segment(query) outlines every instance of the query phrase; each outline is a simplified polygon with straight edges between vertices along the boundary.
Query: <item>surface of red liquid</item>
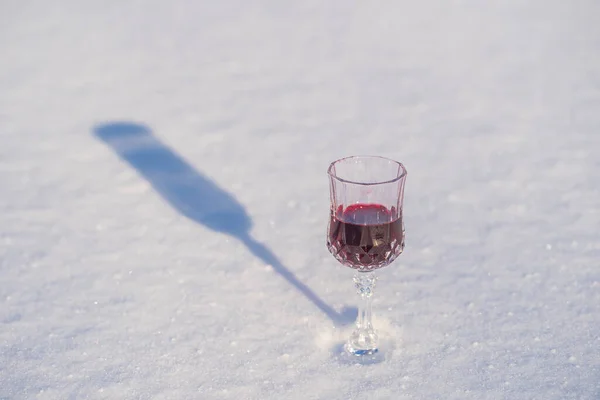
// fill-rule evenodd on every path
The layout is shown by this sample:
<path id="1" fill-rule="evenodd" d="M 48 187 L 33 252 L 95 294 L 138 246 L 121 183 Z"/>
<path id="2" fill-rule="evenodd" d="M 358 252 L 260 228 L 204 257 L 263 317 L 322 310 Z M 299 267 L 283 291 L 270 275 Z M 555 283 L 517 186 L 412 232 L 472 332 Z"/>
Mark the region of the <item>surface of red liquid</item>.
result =
<path id="1" fill-rule="evenodd" d="M 329 250 L 336 259 L 345 266 L 363 271 L 368 271 L 380 268 L 390 264 L 404 249 L 404 231 L 402 219 L 402 211 L 398 212 L 395 208 L 390 209 L 378 204 L 353 204 L 344 209 L 340 206 L 337 210 L 332 210 L 328 229 L 328 238 L 327 245 Z"/>

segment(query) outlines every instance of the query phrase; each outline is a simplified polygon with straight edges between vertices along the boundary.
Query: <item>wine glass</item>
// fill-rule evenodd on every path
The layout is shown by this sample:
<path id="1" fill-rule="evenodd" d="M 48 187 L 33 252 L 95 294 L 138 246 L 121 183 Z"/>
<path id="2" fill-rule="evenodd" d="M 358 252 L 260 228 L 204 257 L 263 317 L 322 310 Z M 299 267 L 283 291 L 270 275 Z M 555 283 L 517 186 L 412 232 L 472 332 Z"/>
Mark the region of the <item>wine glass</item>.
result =
<path id="1" fill-rule="evenodd" d="M 371 304 L 376 281 L 375 270 L 388 265 L 403 252 L 405 235 L 402 216 L 405 178 L 408 173 L 401 163 L 387 158 L 375 156 L 353 156 L 334 161 L 329 167 L 331 209 L 328 227 L 327 246 L 332 255 L 343 265 L 355 269 L 354 282 L 358 293 L 361 297 L 361 304 L 356 322 L 356 328 L 349 338 L 344 349 L 352 355 L 361 356 L 372 355 L 378 352 L 378 337 L 371 323 Z"/>

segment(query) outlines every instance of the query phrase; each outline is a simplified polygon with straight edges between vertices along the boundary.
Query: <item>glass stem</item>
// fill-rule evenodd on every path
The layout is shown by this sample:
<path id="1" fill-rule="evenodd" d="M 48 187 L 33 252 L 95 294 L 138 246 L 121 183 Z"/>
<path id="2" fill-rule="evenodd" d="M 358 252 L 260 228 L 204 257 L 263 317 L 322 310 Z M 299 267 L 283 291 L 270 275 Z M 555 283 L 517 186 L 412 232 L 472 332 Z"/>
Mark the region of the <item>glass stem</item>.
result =
<path id="1" fill-rule="evenodd" d="M 361 297 L 360 305 L 358 315 L 356 322 L 356 328 L 348 340 L 346 346 L 346 350 L 351 353 L 357 355 L 362 355 L 373 354 L 377 352 L 377 345 L 378 337 L 373 328 L 371 320 L 372 316 L 371 308 L 372 302 L 372 297 L 377 279 L 374 272 L 356 272 L 353 279 L 358 293 Z"/>
<path id="2" fill-rule="evenodd" d="M 358 329 L 367 330 L 372 330 L 372 298 L 376 282 L 376 277 L 374 272 L 357 272 L 353 278 L 357 292 L 361 298 L 358 315 L 356 323 Z"/>

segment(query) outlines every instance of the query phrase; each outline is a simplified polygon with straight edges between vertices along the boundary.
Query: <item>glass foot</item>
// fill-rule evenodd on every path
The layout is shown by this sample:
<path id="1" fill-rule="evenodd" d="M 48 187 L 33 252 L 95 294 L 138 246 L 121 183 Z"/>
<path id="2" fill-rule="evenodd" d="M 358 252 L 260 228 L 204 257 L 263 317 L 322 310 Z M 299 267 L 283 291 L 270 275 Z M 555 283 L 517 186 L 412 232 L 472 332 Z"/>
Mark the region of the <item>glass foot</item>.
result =
<path id="1" fill-rule="evenodd" d="M 378 336 L 373 329 L 367 330 L 357 329 L 350 337 L 344 347 L 347 353 L 358 356 L 372 355 L 378 353 L 378 348 L 377 344 L 378 340 Z"/>
<path id="2" fill-rule="evenodd" d="M 353 348 L 350 344 L 346 344 L 345 347 L 346 352 L 358 357 L 363 356 L 368 356 L 376 354 L 379 350 L 377 348 L 369 349 L 357 349 Z"/>

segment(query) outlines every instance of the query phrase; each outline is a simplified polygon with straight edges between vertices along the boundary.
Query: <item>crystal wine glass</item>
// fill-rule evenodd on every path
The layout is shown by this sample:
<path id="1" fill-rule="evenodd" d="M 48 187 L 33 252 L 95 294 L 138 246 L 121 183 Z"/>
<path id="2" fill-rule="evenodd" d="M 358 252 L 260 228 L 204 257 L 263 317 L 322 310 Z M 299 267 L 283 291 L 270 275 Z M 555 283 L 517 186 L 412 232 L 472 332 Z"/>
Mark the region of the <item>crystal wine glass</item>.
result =
<path id="1" fill-rule="evenodd" d="M 377 344 L 378 338 L 371 321 L 371 303 L 376 281 L 375 270 L 388 265 L 396 259 L 403 251 L 405 234 L 402 216 L 404 187 L 407 171 L 401 163 L 387 158 L 375 156 L 353 156 L 334 161 L 329 168 L 331 211 L 328 229 L 327 246 L 332 255 L 343 265 L 355 269 L 354 282 L 358 293 L 361 297 L 361 304 L 356 322 L 356 328 L 347 341 L 345 348 L 348 353 L 359 356 L 376 354 L 378 350 Z"/>

